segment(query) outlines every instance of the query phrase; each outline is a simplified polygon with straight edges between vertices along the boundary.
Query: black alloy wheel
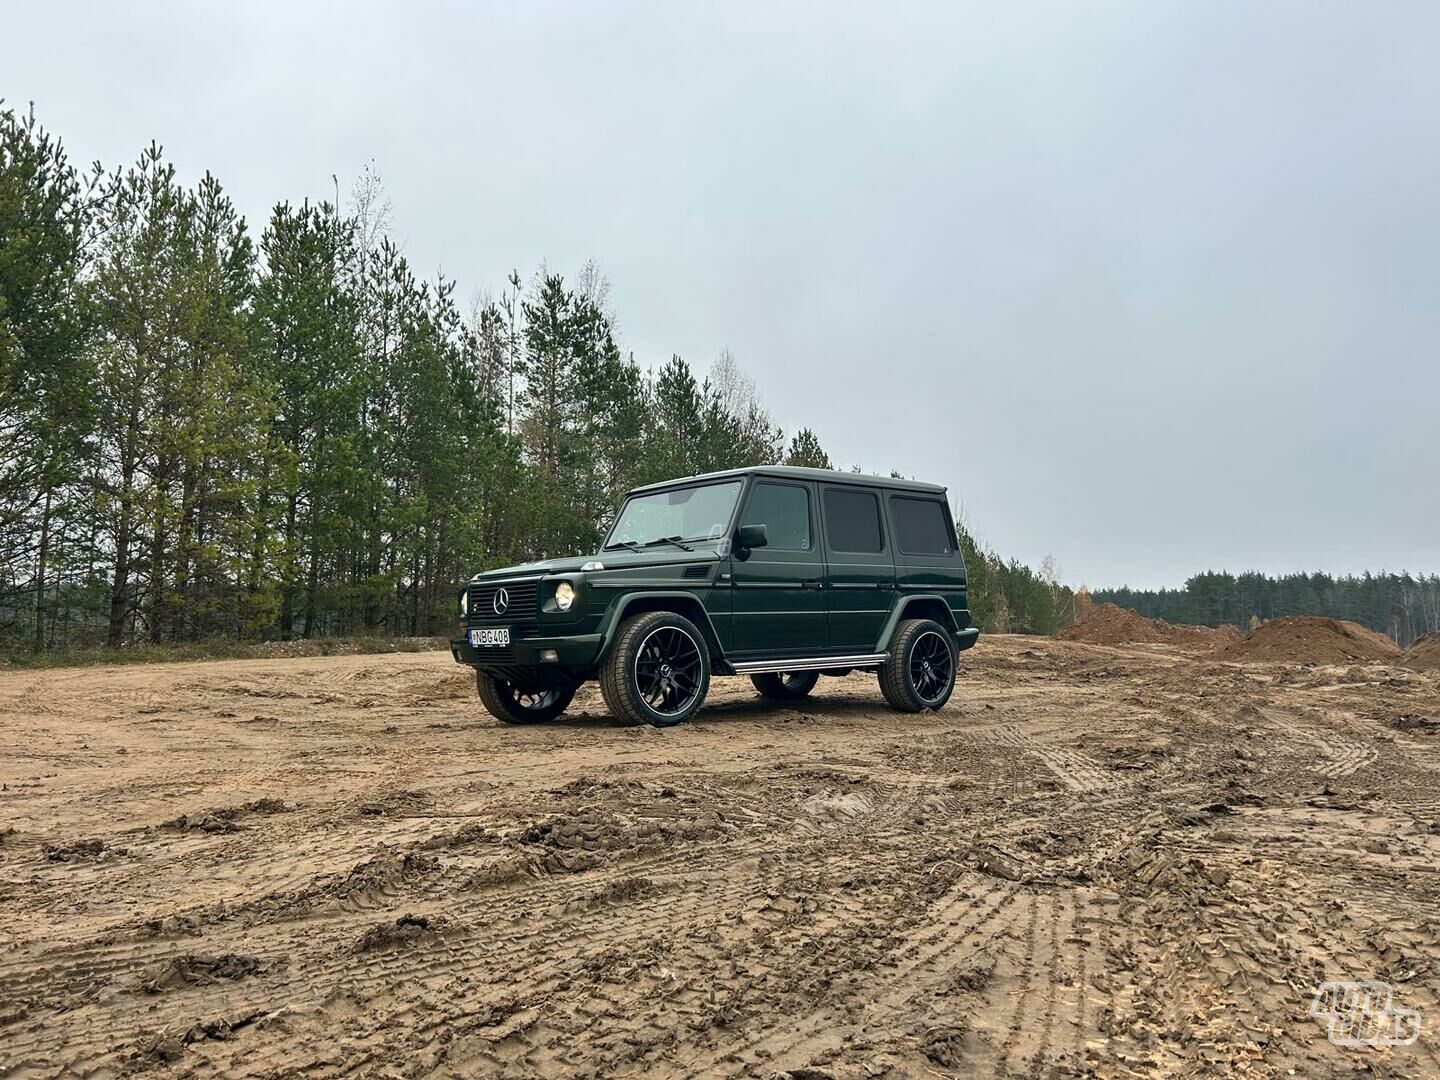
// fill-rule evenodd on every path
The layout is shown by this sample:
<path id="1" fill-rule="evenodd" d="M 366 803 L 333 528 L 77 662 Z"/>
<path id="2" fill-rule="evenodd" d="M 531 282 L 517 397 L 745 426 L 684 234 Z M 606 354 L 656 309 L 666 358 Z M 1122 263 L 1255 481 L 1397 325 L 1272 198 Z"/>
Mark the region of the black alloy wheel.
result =
<path id="1" fill-rule="evenodd" d="M 818 682 L 819 673 L 812 671 L 807 672 L 767 673 L 752 675 L 751 680 L 756 690 L 764 697 L 782 701 L 794 701 L 802 699 L 809 695 Z"/>
<path id="2" fill-rule="evenodd" d="M 563 713 L 573 699 L 575 687 L 554 687 L 539 689 L 523 687 L 477 670 L 477 690 L 483 705 L 491 715 L 503 723 L 518 725 L 541 723 L 551 720 Z"/>
<path id="3" fill-rule="evenodd" d="M 668 717 L 682 714 L 693 704 L 700 690 L 700 648 L 694 637 L 679 627 L 666 625 L 657 627 L 644 637 L 637 651 L 634 663 L 634 682 L 642 700 L 657 714 Z"/>
<path id="4" fill-rule="evenodd" d="M 918 697 L 927 703 L 938 701 L 947 694 L 953 680 L 954 666 L 950 642 L 943 632 L 925 631 L 918 635 L 910 648 L 909 667 L 910 681 Z"/>
<path id="5" fill-rule="evenodd" d="M 704 635 L 691 621 L 673 611 L 646 612 L 624 621 L 601 667 L 601 691 L 613 715 L 633 723 L 669 726 L 687 720 L 701 707 L 708 689 L 710 673 L 710 654 Z"/>
<path id="6" fill-rule="evenodd" d="M 954 690 L 958 653 L 953 638 L 944 626 L 929 619 L 909 619 L 901 622 L 895 630 L 886 661 L 880 670 L 879 679 L 882 694 L 892 707 L 905 712 L 941 709 Z"/>

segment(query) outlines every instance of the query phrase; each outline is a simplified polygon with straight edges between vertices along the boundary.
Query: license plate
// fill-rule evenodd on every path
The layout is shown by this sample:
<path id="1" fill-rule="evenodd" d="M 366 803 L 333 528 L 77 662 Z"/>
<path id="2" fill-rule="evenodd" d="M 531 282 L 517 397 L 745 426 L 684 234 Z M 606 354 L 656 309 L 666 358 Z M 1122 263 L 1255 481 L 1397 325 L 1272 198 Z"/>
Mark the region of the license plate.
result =
<path id="1" fill-rule="evenodd" d="M 503 627 L 501 628 L 477 628 L 469 630 L 470 644 L 475 647 L 498 646 L 508 647 L 511 643 L 510 628 Z"/>

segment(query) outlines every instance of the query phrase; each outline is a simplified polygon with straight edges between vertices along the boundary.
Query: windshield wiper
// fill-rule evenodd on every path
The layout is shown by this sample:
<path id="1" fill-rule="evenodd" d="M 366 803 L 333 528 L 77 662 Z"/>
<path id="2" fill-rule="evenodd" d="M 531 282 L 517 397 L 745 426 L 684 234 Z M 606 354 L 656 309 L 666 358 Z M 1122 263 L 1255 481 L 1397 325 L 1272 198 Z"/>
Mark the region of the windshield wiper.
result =
<path id="1" fill-rule="evenodd" d="M 633 541 L 629 540 L 619 540 L 606 545 L 601 550 L 608 551 L 623 547 L 637 552 L 641 550 L 640 546 Z"/>
<path id="2" fill-rule="evenodd" d="M 657 538 L 646 543 L 645 547 L 655 546 L 664 543 L 668 543 L 686 552 L 695 550 L 688 545 L 682 542 L 682 538 L 677 535 Z"/>

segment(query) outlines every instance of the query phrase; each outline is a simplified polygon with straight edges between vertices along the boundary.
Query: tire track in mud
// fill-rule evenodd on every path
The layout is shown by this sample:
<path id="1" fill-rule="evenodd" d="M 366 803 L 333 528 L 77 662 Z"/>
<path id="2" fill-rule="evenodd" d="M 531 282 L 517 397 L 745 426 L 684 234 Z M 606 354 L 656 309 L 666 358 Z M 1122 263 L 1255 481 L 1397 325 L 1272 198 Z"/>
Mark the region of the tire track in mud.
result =
<path id="1" fill-rule="evenodd" d="M 899 906 L 885 912 L 888 926 L 901 917 L 914 924 L 910 930 L 889 941 L 877 955 L 856 955 L 842 950 L 798 945 L 789 952 L 818 955 L 828 985 L 837 981 L 839 975 L 864 973 L 858 989 L 862 1001 L 846 995 L 834 1000 L 808 1001 L 796 1012 L 783 1012 L 775 1007 L 784 1001 L 764 1001 L 764 1023 L 748 1026 L 740 1039 L 718 1046 L 711 1054 L 683 1061 L 684 1071 L 693 1074 L 737 1074 L 763 1061 L 776 1068 L 804 1068 L 819 1054 L 837 1049 L 838 1034 L 854 1025 L 871 1034 L 890 1031 L 917 994 L 916 983 L 929 987 L 940 977 L 938 966 L 955 967 L 983 950 L 1012 923 L 1018 914 L 1006 907 L 1020 887 L 987 880 L 978 894 L 954 885 L 933 905 L 917 910 L 906 910 L 902 893 L 894 899 Z M 800 981 L 792 991 L 809 999 L 809 979 Z"/>
<path id="2" fill-rule="evenodd" d="M 1063 978 L 1061 971 L 1063 953 L 1061 927 L 1063 919 L 1073 925 L 1074 906 L 1072 898 L 1063 892 L 1049 896 L 1049 909 L 1046 978 L 1043 994 L 1043 1007 L 1040 1018 L 1041 1028 L 1038 1044 L 1028 1063 L 1028 1073 L 1038 1076 L 1050 1057 L 1052 1042 L 1056 1039 L 1057 1007 Z"/>
<path id="3" fill-rule="evenodd" d="M 595 928 L 564 938 L 544 942 L 536 951 L 550 958 L 561 952 L 562 959 L 553 961 L 549 966 L 542 963 L 528 968 L 528 977 L 533 988 L 542 995 L 568 981 L 575 962 L 604 958 L 615 951 L 624 952 L 623 945 L 635 943 L 636 933 L 628 914 L 615 932 L 596 935 Z M 686 929 L 684 934 L 675 933 L 676 942 L 699 936 L 703 940 L 706 927 L 720 925 L 729 920 L 714 914 L 715 888 L 694 894 L 692 906 L 677 905 L 671 896 L 665 900 L 666 926 Z M 729 896 L 731 902 L 768 890 L 763 887 L 759 889 L 749 888 L 730 889 Z M 580 942 L 590 947 L 588 956 L 578 949 L 574 956 L 564 957 L 565 949 Z M 644 1022 L 663 1027 L 658 1020 L 639 1015 L 630 1017 L 634 1023 Z M 552 998 L 546 1008 L 551 1011 L 563 1007 Z M 499 1059 L 489 1061 L 491 1068 L 502 1071 Z M 666 963 L 675 963 L 673 956 L 667 952 Z M 660 1010 L 660 1017 L 670 1010 L 668 1006 Z M 523 1044 L 527 1037 L 517 1036 Z"/>
<path id="4" fill-rule="evenodd" d="M 1017 959 L 1017 978 L 1019 989 L 1008 992 L 1013 1001 L 1003 1028 L 1004 1037 L 998 1048 L 997 1072 L 1011 1072 L 1011 1060 L 1015 1053 L 1017 1042 L 1022 1032 L 1029 1002 L 1034 986 L 1038 953 L 1037 934 L 1040 917 L 1039 896 L 1032 893 L 1028 898 L 1021 955 Z"/>
<path id="5" fill-rule="evenodd" d="M 1296 721 L 1280 716 L 1272 707 L 1260 710 L 1270 727 L 1283 733 L 1290 741 L 1308 745 L 1319 751 L 1321 759 L 1310 766 L 1310 770 L 1331 778 L 1346 778 L 1373 764 L 1380 756 L 1375 748 L 1341 734 L 1316 732 Z"/>
<path id="6" fill-rule="evenodd" d="M 489 911 L 490 930 L 453 935 L 448 939 L 444 956 L 430 955 L 423 974 L 426 980 L 455 977 L 460 970 L 480 968 L 496 973 L 521 971 L 541 993 L 569 975 L 569 966 L 620 946 L 635 937 L 635 928 L 622 918 L 616 927 L 603 928 L 578 922 L 544 925 L 509 935 L 498 945 L 490 941 L 497 912 Z M 365 891 L 352 898 L 322 929 L 325 955 L 317 967 L 303 955 L 295 958 L 285 983 L 251 1004 L 267 1010 L 314 1000 L 326 991 L 313 989 L 348 984 L 351 993 L 367 998 L 392 980 L 385 959 L 366 967 L 357 978 L 348 949 L 367 923 L 345 916 L 392 906 L 399 896 L 408 895 L 410 905 L 428 898 L 436 902 L 453 893 L 453 883 L 427 879 L 407 888 L 381 888 L 378 896 Z M 724 910 L 756 894 L 757 882 L 732 877 L 679 897 L 666 895 L 667 920 L 685 926 L 718 907 Z M 714 851 L 695 845 L 647 858 L 632 859 L 598 880 L 615 880 L 641 873 L 696 874 L 710 861 Z M 584 874 L 574 883 L 549 876 L 551 908 L 586 898 L 598 882 L 595 874 Z M 73 974 L 80 978 L 132 969 L 137 953 L 127 949 L 107 965 L 97 965 L 89 954 L 74 961 Z M 823 865 L 827 857 L 808 846 L 783 852 L 788 871 Z M 529 888 L 500 901 L 502 911 L 514 905 L 522 910 L 505 912 L 518 928 L 532 916 L 525 903 Z M 457 923 L 465 924 L 471 906 L 461 902 L 452 908 Z M 853 858 L 851 865 L 863 872 L 866 864 L 884 858 L 878 854 Z M 486 907 L 493 899 L 478 898 L 475 906 Z M 545 958 L 540 963 L 526 963 L 535 955 Z M 328 884 L 335 875 L 325 874 L 319 880 Z M 309 993 L 295 993 L 299 987 L 311 988 Z"/>
<path id="7" fill-rule="evenodd" d="M 302 953 L 293 959 L 287 984 L 276 987 L 274 993 L 292 1002 L 313 998 L 314 994 L 291 994 L 298 987 L 347 985 L 359 995 L 390 982 L 386 957 L 367 962 L 359 976 L 353 972 L 354 958 L 351 948 L 374 917 L 355 917 L 367 910 L 380 910 L 379 904 L 321 917 L 307 917 L 294 924 L 310 923 L 307 945 L 322 945 L 318 963 Z M 545 923 L 520 932 L 487 949 L 491 930 L 469 930 L 448 938 L 445 962 L 431 962 L 425 976 L 450 975 L 482 958 L 491 960 L 493 971 L 521 971 L 520 960 L 532 952 L 551 959 L 558 950 L 582 941 L 602 949 L 610 939 L 579 923 Z M 145 964 L 152 960 L 139 945 L 128 945 L 99 963 L 88 949 L 71 960 L 71 982 L 135 971 L 143 955 Z M 677 916 L 708 910 L 718 900 L 740 896 L 747 888 L 739 881 L 727 881 L 719 888 L 698 889 L 671 906 Z M 599 882 L 587 873 L 585 883 L 564 883 L 552 888 L 552 907 L 583 899 Z M 523 893 L 504 902 L 506 921 L 521 926 L 532 918 Z M 706 851 L 686 850 L 672 871 L 678 874 L 693 873 L 706 858 Z M 284 924 L 267 923 L 254 927 L 235 927 L 236 935 L 256 945 L 255 934 L 284 929 Z M 487 910 L 494 921 L 493 897 L 475 894 L 472 906 Z M 469 914 L 469 904 L 458 904 L 455 920 L 463 925 Z M 530 976 L 560 968 L 560 960 L 552 960 L 549 968 L 530 966 Z M 614 880 L 627 876 L 635 867 L 625 867 L 608 877 Z M 295 939 L 286 935 L 273 951 L 279 953 Z M 407 890 L 388 890 L 387 897 L 393 901 Z M 156 960 L 180 951 L 168 945 Z M 424 899 L 411 890 L 408 905 Z M 206 933 L 206 943 L 215 942 L 217 936 Z M 53 967 L 45 978 L 54 979 Z M 273 1000 L 265 1008 L 279 1007 Z M 147 1011 L 152 1005 L 140 1002 Z"/>
<path id="8" fill-rule="evenodd" d="M 102 692 L 83 679 L 56 689 L 18 775 L 56 773 L 54 784 L 5 792 L 26 825 L 8 840 L 0 820 L 0 861 L 13 883 L 0 885 L 0 1071 L 110 1073 L 157 1064 L 168 1074 L 524 1076 L 765 1075 L 792 1069 L 852 1075 L 1121 1075 L 1239 1070 L 1319 1076 L 1348 1064 L 1305 1010 L 1320 976 L 1392 980 L 1402 1004 L 1440 1015 L 1432 974 L 1440 969 L 1440 882 L 1424 871 L 1440 854 L 1431 826 L 1437 740 L 1390 727 L 1389 718 L 1427 710 L 1433 684 L 1360 671 L 1339 693 L 1311 688 L 1310 679 L 1046 642 L 1041 647 L 988 641 L 952 711 L 897 722 L 859 676 L 800 711 L 756 706 L 719 679 L 713 722 L 661 734 L 587 722 L 523 732 L 491 729 L 455 698 L 453 670 L 421 656 L 121 670 Z M 167 833 L 158 820 L 270 794 L 303 807 L 236 833 Z M 238 979 L 141 988 L 141 983 L 200 953 L 254 956 L 259 968 Z M 50 864 L 41 844 L 71 844 L 102 819 L 101 840 L 132 850 L 125 858 Z M 1429 1044 L 1393 1058 L 1399 1073 L 1440 1074 Z M 75 749 L 99 723 L 110 741 L 101 757 Z M 174 1062 L 146 1056 L 163 1036 L 180 1037 Z M 26 718 L 0 712 L 0 739 L 21 731 Z M 440 843 L 468 824 L 494 839 Z M 1020 784 L 999 784 L 995 765 L 1009 756 Z M 1312 801 L 1322 779 L 1339 791 L 1329 805 Z M 15 697 L 0 671 L 0 711 Z"/>
<path id="9" fill-rule="evenodd" d="M 1061 784 L 1073 792 L 1082 793 L 1103 791 L 1114 785 L 1112 775 L 1103 770 L 1093 759 L 1080 752 L 1056 747 L 1044 747 L 1031 750 L 1054 774 Z"/>

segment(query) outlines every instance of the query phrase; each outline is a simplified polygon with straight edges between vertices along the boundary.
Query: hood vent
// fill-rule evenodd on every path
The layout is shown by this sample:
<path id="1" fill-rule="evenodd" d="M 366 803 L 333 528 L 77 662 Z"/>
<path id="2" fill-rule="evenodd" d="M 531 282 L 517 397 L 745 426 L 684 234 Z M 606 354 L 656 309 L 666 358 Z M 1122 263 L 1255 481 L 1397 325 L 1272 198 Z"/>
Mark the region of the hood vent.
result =
<path id="1" fill-rule="evenodd" d="M 700 579 L 708 579 L 710 575 L 710 566 L 707 564 L 694 564 L 686 567 L 683 573 L 682 577 L 687 580 Z"/>

